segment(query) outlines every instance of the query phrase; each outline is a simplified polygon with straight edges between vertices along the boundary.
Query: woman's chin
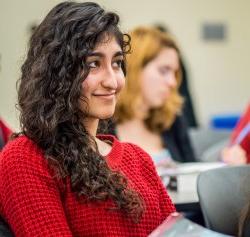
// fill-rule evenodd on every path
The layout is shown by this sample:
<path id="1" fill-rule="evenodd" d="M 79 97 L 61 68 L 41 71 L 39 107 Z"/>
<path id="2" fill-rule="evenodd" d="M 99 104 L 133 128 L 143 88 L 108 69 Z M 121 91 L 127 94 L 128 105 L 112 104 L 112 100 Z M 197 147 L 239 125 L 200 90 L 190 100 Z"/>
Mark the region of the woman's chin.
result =
<path id="1" fill-rule="evenodd" d="M 156 109 L 161 108 L 164 104 L 164 102 L 160 101 L 158 101 L 153 104 L 151 106 L 152 109 Z"/>
<path id="2" fill-rule="evenodd" d="M 102 120 L 111 118 L 113 116 L 113 112 L 112 114 L 103 115 L 98 118 Z"/>
<path id="3" fill-rule="evenodd" d="M 106 111 L 102 113 L 99 114 L 98 118 L 101 119 L 107 119 L 112 117 L 114 113 L 114 110 L 110 110 L 112 111 Z"/>

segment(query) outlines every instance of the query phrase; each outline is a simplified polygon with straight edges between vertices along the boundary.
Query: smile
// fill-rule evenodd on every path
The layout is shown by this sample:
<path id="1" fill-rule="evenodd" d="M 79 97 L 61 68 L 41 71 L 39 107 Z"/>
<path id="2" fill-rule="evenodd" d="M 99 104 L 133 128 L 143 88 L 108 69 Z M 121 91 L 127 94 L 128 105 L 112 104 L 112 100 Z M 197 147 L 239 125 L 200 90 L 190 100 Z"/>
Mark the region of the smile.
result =
<path id="1" fill-rule="evenodd" d="M 111 99 L 115 98 L 115 93 L 109 93 L 105 94 L 93 94 L 93 96 L 100 98 L 107 99 Z"/>

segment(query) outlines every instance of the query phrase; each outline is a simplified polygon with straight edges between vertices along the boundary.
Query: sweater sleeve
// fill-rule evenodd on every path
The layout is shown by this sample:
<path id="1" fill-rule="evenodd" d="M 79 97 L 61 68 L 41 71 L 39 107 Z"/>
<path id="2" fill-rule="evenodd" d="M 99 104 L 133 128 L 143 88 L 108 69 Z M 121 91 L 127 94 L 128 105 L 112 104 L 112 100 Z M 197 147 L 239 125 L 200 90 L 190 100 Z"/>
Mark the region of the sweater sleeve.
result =
<path id="1" fill-rule="evenodd" d="M 168 194 L 167 191 L 162 182 L 156 171 L 156 169 L 152 160 L 152 159 L 149 154 L 137 146 L 135 145 L 133 145 L 137 153 L 141 159 L 143 163 L 143 165 L 147 166 L 147 170 L 149 170 L 148 174 L 150 174 L 150 178 L 153 179 L 157 191 L 159 196 L 159 204 L 162 214 L 162 220 L 166 219 L 171 213 L 176 211 L 174 204 L 173 204 L 171 199 Z"/>
<path id="2" fill-rule="evenodd" d="M 164 186 L 160 179 L 159 186 L 159 197 L 160 207 L 162 211 L 163 215 L 163 218 L 166 219 L 171 213 L 176 211 L 176 209 L 172 201 L 167 192 L 165 187 Z"/>
<path id="3" fill-rule="evenodd" d="M 159 195 L 159 200 L 161 211 L 162 211 L 163 219 L 166 219 L 171 213 L 176 211 L 176 209 L 167 191 L 166 186 L 165 188 L 161 179 L 158 175 L 154 166 L 153 162 L 152 161 L 151 167 L 153 168 L 155 175 L 156 181 L 158 185 Z M 150 160 L 151 162 L 151 159 Z"/>
<path id="4" fill-rule="evenodd" d="M 35 237 L 42 236 L 54 237 L 58 236 L 63 237 L 70 237 L 72 234 L 68 225 L 61 200 L 57 183 L 50 173 L 44 158 L 37 148 L 31 147 L 30 144 L 24 144 L 21 149 L 16 143 L 15 146 L 9 146 L 4 150 L 0 156 L 0 189 L 1 213 L 10 226 L 15 236 Z"/>

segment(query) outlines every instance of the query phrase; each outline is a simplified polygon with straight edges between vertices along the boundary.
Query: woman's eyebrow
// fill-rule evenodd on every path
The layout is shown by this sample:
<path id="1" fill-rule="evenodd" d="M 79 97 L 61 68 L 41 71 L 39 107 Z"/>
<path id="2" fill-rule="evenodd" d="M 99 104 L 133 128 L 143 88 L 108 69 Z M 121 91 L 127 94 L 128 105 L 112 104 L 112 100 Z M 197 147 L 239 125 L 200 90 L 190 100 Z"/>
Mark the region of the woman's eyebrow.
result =
<path id="1" fill-rule="evenodd" d="M 94 57 L 92 56 L 101 57 L 105 57 L 105 54 L 101 52 L 91 52 L 91 53 L 86 56 L 89 57 Z M 113 57 L 122 56 L 124 56 L 124 53 L 121 51 L 117 51 L 114 55 Z"/>
<path id="2" fill-rule="evenodd" d="M 114 57 L 123 56 L 124 58 L 124 53 L 121 51 L 119 51 L 115 53 L 114 56 Z"/>

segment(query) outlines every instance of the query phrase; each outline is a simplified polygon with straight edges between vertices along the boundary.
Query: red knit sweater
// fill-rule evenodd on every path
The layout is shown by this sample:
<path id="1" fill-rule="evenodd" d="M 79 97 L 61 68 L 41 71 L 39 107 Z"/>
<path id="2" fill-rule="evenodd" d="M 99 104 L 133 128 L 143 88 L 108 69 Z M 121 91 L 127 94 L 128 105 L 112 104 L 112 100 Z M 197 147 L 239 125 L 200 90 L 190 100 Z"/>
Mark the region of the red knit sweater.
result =
<path id="1" fill-rule="evenodd" d="M 0 208 L 1 214 L 9 224 L 16 237 L 23 236 L 27 237 L 46 236 L 64 237 L 75 236 L 110 236 L 146 236 L 164 220 L 175 208 L 172 203 L 156 172 L 153 164 L 148 154 L 135 145 L 120 142 L 113 137 L 105 135 L 105 139 L 111 140 L 113 144 L 111 152 L 105 157 L 111 169 L 120 170 L 127 178 L 130 186 L 142 195 L 146 209 L 140 222 L 136 224 L 121 211 L 111 211 L 107 209 L 114 206 L 114 202 L 111 200 L 87 203 L 80 203 L 71 189 L 68 181 L 66 186 L 54 178 L 41 150 L 30 140 L 23 136 L 11 141 L 3 150 L 0 155 Z"/>

